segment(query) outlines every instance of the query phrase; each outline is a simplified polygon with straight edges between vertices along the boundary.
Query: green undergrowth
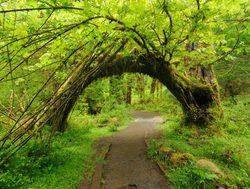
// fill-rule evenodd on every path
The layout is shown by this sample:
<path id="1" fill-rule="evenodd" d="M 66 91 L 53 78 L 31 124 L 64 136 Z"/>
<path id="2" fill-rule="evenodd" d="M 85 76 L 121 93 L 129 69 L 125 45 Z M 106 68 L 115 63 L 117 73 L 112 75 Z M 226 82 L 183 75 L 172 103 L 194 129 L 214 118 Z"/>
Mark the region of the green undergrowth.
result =
<path id="1" fill-rule="evenodd" d="M 158 98 L 157 97 L 153 98 L 150 97 L 148 100 L 146 100 L 142 103 L 138 101 L 137 101 L 131 105 L 130 105 L 129 109 L 136 110 L 142 110 L 150 112 L 159 112 L 167 114 L 175 114 L 181 111 L 181 107 L 180 104 L 172 94 L 167 90 L 165 90 L 162 96 Z"/>
<path id="2" fill-rule="evenodd" d="M 78 111 L 73 112 L 70 119 L 68 128 L 65 133 L 56 133 L 50 146 L 48 144 L 44 137 L 37 136 L 37 138 L 30 141 L 23 149 L 19 151 L 1 171 L 0 176 L 0 189 L 14 189 L 18 188 L 25 189 L 64 189 L 74 188 L 83 180 L 90 180 L 96 163 L 103 160 L 97 158 L 95 159 L 92 158 L 94 152 L 93 145 L 98 138 L 110 135 L 116 131 L 121 129 L 127 126 L 131 119 L 126 110 L 122 105 L 112 110 L 104 112 L 95 116 L 83 115 Z"/>
<path id="3" fill-rule="evenodd" d="M 227 98 L 223 100 L 224 119 L 216 122 L 208 128 L 201 128 L 197 129 L 196 127 L 191 128 L 181 124 L 180 113 L 166 115 L 166 122 L 160 126 L 164 133 L 163 137 L 158 140 L 151 140 L 149 144 L 149 155 L 159 161 L 166 169 L 166 175 L 170 181 L 173 189 L 210 189 L 219 188 L 246 189 L 250 188 L 250 113 L 250 95 L 242 95 L 240 96 L 236 96 L 234 100 Z"/>

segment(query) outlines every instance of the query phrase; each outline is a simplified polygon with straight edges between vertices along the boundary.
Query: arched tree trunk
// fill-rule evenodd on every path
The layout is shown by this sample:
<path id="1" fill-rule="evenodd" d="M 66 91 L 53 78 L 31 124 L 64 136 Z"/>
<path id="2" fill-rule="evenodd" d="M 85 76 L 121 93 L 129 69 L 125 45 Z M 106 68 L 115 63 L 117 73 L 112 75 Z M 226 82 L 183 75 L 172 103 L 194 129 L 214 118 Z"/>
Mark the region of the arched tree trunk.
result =
<path id="1" fill-rule="evenodd" d="M 86 68 L 83 64 L 79 64 L 64 83 L 57 91 L 41 112 L 36 118 L 36 128 L 39 129 L 43 125 L 49 121 L 55 130 L 64 131 L 68 116 L 73 107 L 76 102 L 78 97 L 90 83 L 99 78 L 116 75 L 120 75 L 126 72 L 135 73 L 143 73 L 157 79 L 166 86 L 181 104 L 185 117 L 186 123 L 202 125 L 208 125 L 211 121 L 216 116 L 210 109 L 219 107 L 220 98 L 218 89 L 215 85 L 214 78 L 212 72 L 203 71 L 203 78 L 201 82 L 193 82 L 186 77 L 178 73 L 176 69 L 169 63 L 159 58 L 156 58 L 152 55 L 142 55 L 138 57 L 130 56 L 122 56 L 116 55 L 112 60 L 101 62 L 95 67 L 90 67 Z"/>
<path id="2" fill-rule="evenodd" d="M 210 123 L 216 116 L 216 112 L 211 111 L 212 108 L 217 109 L 220 104 L 220 99 L 218 87 L 217 83 L 213 74 L 212 68 L 203 68 L 202 75 L 200 83 L 195 83 L 190 80 L 177 72 L 168 62 L 148 56 L 141 56 L 137 58 L 129 57 L 121 57 L 117 56 L 113 61 L 104 64 L 95 75 L 91 77 L 84 78 L 85 84 L 83 84 L 81 89 L 75 92 L 74 91 L 74 96 L 79 96 L 87 85 L 97 78 L 105 77 L 113 75 L 120 75 L 126 72 L 137 72 L 145 74 L 157 79 L 165 85 L 173 94 L 178 100 L 182 106 L 183 111 L 185 115 L 185 119 L 186 123 L 200 125 L 206 125 Z M 66 119 L 72 107 L 72 101 L 69 101 L 65 107 L 64 116 L 65 119 L 61 119 L 61 126 L 65 125 Z M 80 78 L 76 78 L 74 79 L 80 80 Z M 76 72 L 72 73 L 76 75 Z M 74 84 L 74 81 L 70 82 Z M 76 101 L 74 99 L 74 104 Z"/>

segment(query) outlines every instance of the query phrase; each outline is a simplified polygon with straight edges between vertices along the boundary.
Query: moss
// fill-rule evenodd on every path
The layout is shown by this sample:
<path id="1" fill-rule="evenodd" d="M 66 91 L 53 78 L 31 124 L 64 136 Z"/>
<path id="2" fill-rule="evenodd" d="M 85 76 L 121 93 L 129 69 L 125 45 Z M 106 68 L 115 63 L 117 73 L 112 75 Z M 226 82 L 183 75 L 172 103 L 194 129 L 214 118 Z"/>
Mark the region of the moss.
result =
<path id="1" fill-rule="evenodd" d="M 166 160 L 166 159 L 174 166 L 180 166 L 188 162 L 189 161 L 194 161 L 195 159 L 193 155 L 189 153 L 184 153 L 176 151 L 171 148 L 163 146 L 159 148 L 159 154 L 162 158 Z"/>

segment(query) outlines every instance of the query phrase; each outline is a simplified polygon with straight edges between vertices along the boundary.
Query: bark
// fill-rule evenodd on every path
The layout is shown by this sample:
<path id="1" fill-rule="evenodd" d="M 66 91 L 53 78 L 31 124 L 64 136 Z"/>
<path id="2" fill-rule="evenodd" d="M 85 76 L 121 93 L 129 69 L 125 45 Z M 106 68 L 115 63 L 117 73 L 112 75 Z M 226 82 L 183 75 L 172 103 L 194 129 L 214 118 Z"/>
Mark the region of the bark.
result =
<path id="1" fill-rule="evenodd" d="M 189 107 L 184 105 L 183 107 L 186 117 L 186 123 L 193 123 L 203 125 L 208 125 L 215 117 L 219 117 L 221 113 L 220 104 L 220 95 L 219 88 L 215 74 L 212 65 L 204 66 L 199 64 L 198 60 L 193 60 L 188 56 L 184 56 L 184 64 L 189 67 L 192 62 L 195 62 L 195 66 L 192 67 L 185 73 L 186 77 L 192 77 L 199 81 L 199 85 L 203 85 L 204 89 L 193 89 L 189 92 L 190 88 L 184 92 L 187 93 L 186 97 L 188 97 L 187 102 L 188 100 Z M 213 48 L 210 44 L 193 42 L 186 44 L 186 51 L 190 52 L 202 47 L 208 47 Z M 193 99 L 191 104 L 189 99 Z M 211 109 L 215 110 L 211 114 Z"/>

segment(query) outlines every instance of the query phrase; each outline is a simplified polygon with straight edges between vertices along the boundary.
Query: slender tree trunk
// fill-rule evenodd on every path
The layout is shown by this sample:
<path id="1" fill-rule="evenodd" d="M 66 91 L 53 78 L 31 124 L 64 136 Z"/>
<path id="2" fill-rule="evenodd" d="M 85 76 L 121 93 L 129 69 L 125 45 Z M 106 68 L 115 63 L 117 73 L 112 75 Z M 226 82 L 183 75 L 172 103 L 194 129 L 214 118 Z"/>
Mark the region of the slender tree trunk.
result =
<path id="1" fill-rule="evenodd" d="M 114 77 L 110 77 L 109 82 L 109 92 L 110 96 L 116 97 L 114 98 L 116 99 L 118 103 L 122 103 L 123 99 L 121 86 L 122 86 L 121 80 L 122 82 L 122 76 L 112 76 Z"/>
<path id="2" fill-rule="evenodd" d="M 144 101 L 145 87 L 145 83 L 144 76 L 142 74 L 138 74 L 140 75 L 137 75 L 136 80 L 136 90 L 140 99 L 140 103 L 142 103 Z"/>
<path id="3" fill-rule="evenodd" d="M 133 77 L 132 79 L 131 75 L 125 75 L 123 79 L 124 79 L 123 82 L 123 98 L 125 103 L 127 104 L 131 104 L 132 100 L 132 87 Z"/>
<path id="4" fill-rule="evenodd" d="M 132 87 L 130 83 L 126 83 L 124 95 L 125 103 L 127 104 L 131 104 L 132 100 Z"/>
<path id="5" fill-rule="evenodd" d="M 126 102 L 127 104 L 131 104 L 132 102 L 132 86 L 130 85 L 128 85 L 127 89 L 126 98 Z"/>
<path id="6" fill-rule="evenodd" d="M 151 87 L 150 92 L 152 98 L 154 98 L 155 91 L 156 89 L 157 79 L 153 78 L 151 83 Z"/>

